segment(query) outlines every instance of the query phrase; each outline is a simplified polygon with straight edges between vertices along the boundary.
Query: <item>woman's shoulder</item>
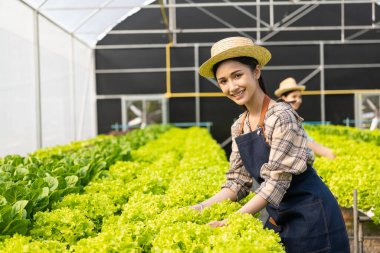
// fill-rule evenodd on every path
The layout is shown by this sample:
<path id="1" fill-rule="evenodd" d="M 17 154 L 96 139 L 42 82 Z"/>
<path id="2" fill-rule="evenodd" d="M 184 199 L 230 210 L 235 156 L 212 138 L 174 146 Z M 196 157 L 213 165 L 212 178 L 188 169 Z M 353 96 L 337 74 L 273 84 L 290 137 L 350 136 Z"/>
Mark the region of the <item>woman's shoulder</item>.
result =
<path id="1" fill-rule="evenodd" d="M 285 102 L 278 102 L 268 109 L 268 110 L 265 117 L 265 122 L 268 124 L 274 125 L 276 121 L 280 120 L 282 122 L 294 122 L 301 123 L 303 120 L 303 118 L 299 116 L 297 112 L 293 109 L 291 105 Z"/>

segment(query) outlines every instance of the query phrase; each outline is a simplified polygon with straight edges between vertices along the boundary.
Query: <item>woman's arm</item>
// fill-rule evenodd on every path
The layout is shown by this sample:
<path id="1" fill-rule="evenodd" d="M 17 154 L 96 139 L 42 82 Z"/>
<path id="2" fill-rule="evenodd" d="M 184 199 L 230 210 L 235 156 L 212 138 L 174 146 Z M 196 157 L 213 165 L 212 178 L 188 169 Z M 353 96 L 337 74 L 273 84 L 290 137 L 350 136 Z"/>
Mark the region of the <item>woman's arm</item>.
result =
<path id="1" fill-rule="evenodd" d="M 259 195 L 255 195 L 252 199 L 247 202 L 243 207 L 238 210 L 239 213 L 245 213 L 254 214 L 258 212 L 264 208 L 268 203 L 269 202 Z"/>
<path id="2" fill-rule="evenodd" d="M 204 207 L 210 206 L 215 203 L 221 202 L 228 199 L 232 201 L 236 201 L 237 199 L 236 193 L 231 190 L 232 189 L 227 188 L 223 188 L 223 189 L 210 198 L 202 202 L 192 206 L 189 207 L 192 208 L 196 210 L 202 211 Z"/>
<path id="3" fill-rule="evenodd" d="M 258 195 L 255 195 L 251 200 L 247 202 L 244 206 L 237 211 L 239 213 L 245 213 L 254 214 L 258 212 L 264 208 L 268 203 L 265 199 Z M 219 221 L 213 221 L 209 223 L 210 226 L 216 228 L 214 227 L 219 227 L 224 226 L 227 220 L 226 218 L 225 220 Z"/>
<path id="4" fill-rule="evenodd" d="M 200 210 L 215 203 L 223 201 L 228 199 L 232 201 L 237 201 L 243 198 L 248 195 L 252 187 L 253 181 L 249 173 L 245 168 L 241 159 L 239 151 L 237 145 L 235 141 L 235 136 L 239 135 L 240 125 L 239 119 L 231 126 L 232 146 L 232 151 L 230 155 L 230 166 L 229 170 L 226 174 L 226 182 L 222 185 L 221 190 L 212 197 L 198 204 L 191 206 L 191 208 L 202 211 Z"/>
<path id="5" fill-rule="evenodd" d="M 332 150 L 314 141 L 308 141 L 307 146 L 316 154 L 320 156 L 326 157 L 330 159 L 334 159 L 335 157 L 335 155 Z"/>

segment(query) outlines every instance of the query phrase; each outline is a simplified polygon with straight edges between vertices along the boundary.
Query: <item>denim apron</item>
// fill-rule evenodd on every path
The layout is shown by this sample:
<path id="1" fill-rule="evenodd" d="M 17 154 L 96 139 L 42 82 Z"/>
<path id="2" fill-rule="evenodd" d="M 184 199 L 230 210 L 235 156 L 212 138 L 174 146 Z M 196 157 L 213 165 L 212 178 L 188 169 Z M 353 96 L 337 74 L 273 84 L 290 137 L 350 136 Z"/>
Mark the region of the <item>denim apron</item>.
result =
<path id="1" fill-rule="evenodd" d="M 285 247 L 287 253 L 348 253 L 350 252 L 347 232 L 340 209 L 336 200 L 330 191 L 312 167 L 308 166 L 305 172 L 298 175 L 292 175 L 292 179 L 291 184 L 278 207 L 268 204 L 266 209 L 270 217 L 265 223 L 264 227 L 278 232 Z M 260 184 L 264 181 L 260 175 L 260 171 L 263 164 L 269 162 L 270 147 L 266 142 L 264 134 L 264 117 L 268 107 L 270 99 L 266 96 L 263 103 L 260 119 L 257 130 L 243 135 L 243 127 L 246 116 L 248 113 L 244 115 L 241 122 L 240 135 L 235 138 L 243 164 L 252 177 Z"/>

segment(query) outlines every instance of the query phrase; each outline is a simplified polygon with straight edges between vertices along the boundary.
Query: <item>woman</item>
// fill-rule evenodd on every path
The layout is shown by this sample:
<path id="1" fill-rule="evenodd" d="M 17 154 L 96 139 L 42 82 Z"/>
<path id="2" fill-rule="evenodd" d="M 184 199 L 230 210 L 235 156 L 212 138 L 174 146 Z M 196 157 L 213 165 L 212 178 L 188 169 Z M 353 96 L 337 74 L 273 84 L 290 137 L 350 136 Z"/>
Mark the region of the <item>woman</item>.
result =
<path id="1" fill-rule="evenodd" d="M 289 77 L 284 80 L 280 83 L 279 87 L 274 94 L 279 98 L 280 98 L 286 102 L 290 103 L 294 110 L 298 110 L 302 103 L 302 96 L 301 91 L 305 90 L 305 86 L 301 85 L 297 85 L 297 84 L 294 78 Z M 318 143 L 308 136 L 308 147 L 317 155 L 329 158 L 330 159 L 334 159 L 335 155 L 332 150 Z"/>
<path id="2" fill-rule="evenodd" d="M 265 207 L 270 216 L 264 227 L 278 231 L 287 252 L 320 252 L 349 253 L 349 247 L 347 234 L 342 216 L 336 200 L 312 167 L 313 156 L 307 146 L 307 137 L 301 125 L 301 119 L 288 103 L 277 103 L 267 97 L 260 69 L 272 58 L 270 52 L 263 47 L 255 45 L 252 40 L 244 37 L 230 37 L 215 43 L 211 49 L 211 57 L 200 67 L 199 71 L 202 76 L 216 79 L 221 89 L 226 96 L 237 104 L 245 107 L 247 111 L 242 114 L 232 127 L 232 151 L 230 159 L 230 169 L 227 173 L 227 181 L 219 192 L 212 197 L 191 207 L 200 211 L 204 208 L 218 202 L 229 199 L 233 201 L 237 201 L 247 196 L 251 188 L 253 179 L 260 183 L 260 187 L 256 191 L 256 195 L 243 206 L 238 212 L 255 214 Z M 210 222 L 211 227 L 224 226 L 227 220 Z"/>

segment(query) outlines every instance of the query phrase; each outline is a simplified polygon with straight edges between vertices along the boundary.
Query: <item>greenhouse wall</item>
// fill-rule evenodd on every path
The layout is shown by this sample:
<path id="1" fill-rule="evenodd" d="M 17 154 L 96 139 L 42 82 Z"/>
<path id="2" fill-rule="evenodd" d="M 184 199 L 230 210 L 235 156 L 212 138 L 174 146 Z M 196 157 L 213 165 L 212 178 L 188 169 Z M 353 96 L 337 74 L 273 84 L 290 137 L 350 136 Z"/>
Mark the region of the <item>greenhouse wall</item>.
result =
<path id="1" fill-rule="evenodd" d="M 69 34 L 25 4 L 18 1 L 0 1 L 0 8 L 0 112 L 2 116 L 0 132 L 0 156 L 16 153 L 23 155 L 42 147 L 65 144 L 71 141 L 90 138 L 96 135 L 95 114 L 95 103 L 93 50 Z"/>

